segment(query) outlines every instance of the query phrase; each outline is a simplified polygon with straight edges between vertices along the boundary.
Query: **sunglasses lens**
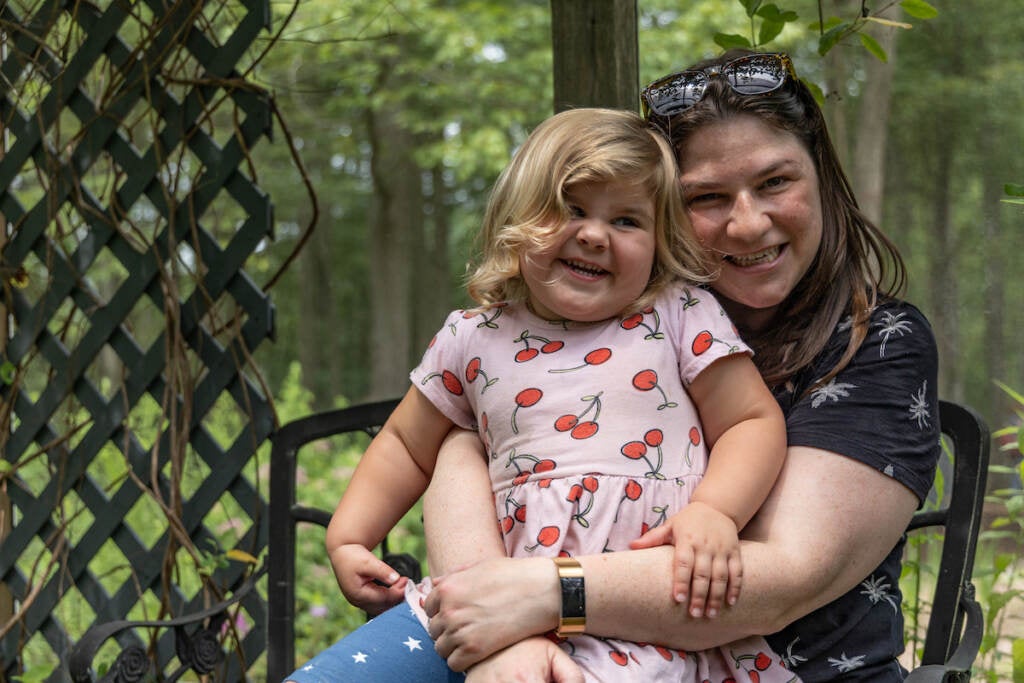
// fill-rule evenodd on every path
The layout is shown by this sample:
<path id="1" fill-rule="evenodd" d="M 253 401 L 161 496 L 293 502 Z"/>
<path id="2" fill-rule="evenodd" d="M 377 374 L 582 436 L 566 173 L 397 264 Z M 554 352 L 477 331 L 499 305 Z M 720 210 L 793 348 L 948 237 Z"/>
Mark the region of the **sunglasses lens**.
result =
<path id="1" fill-rule="evenodd" d="M 730 63 L 723 69 L 723 73 L 727 78 L 730 85 L 736 92 L 747 95 L 768 93 L 780 87 L 785 79 L 786 71 L 781 59 L 774 55 L 756 55 L 748 58 L 743 58 Z"/>
<path id="2" fill-rule="evenodd" d="M 662 116 L 669 116 L 692 106 L 699 101 L 704 92 L 707 82 L 707 76 L 699 72 L 689 72 L 679 74 L 652 85 L 645 90 L 644 97 L 650 108 L 655 113 Z"/>

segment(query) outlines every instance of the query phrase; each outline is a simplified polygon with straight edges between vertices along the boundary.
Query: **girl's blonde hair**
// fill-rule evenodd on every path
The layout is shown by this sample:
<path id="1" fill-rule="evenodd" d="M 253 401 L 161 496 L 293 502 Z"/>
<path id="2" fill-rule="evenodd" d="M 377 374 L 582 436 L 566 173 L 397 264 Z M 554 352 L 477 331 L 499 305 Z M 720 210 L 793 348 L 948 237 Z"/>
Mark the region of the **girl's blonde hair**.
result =
<path id="1" fill-rule="evenodd" d="M 526 301 L 529 294 L 520 272 L 520 256 L 527 252 L 546 248 L 572 216 L 565 199 L 568 187 L 583 182 L 616 182 L 644 186 L 653 200 L 655 223 L 655 257 L 648 287 L 636 304 L 637 311 L 650 304 L 660 291 L 677 278 L 703 283 L 709 280 L 709 262 L 685 215 L 674 151 L 659 131 L 633 112 L 596 108 L 566 110 L 547 119 L 533 131 L 498 178 L 490 196 L 479 238 L 479 258 L 467 281 L 468 294 L 481 306 Z"/>

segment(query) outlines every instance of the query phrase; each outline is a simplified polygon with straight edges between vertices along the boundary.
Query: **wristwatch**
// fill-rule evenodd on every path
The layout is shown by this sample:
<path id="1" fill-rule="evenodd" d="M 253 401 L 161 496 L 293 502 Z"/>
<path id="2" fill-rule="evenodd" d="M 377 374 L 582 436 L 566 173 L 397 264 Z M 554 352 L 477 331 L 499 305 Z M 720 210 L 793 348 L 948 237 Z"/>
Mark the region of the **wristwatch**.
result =
<path id="1" fill-rule="evenodd" d="M 570 557 L 553 557 L 560 583 L 561 595 L 561 613 L 559 626 L 556 630 L 556 634 L 563 638 L 584 633 L 586 620 L 585 609 L 585 588 L 583 570 L 578 560 Z"/>

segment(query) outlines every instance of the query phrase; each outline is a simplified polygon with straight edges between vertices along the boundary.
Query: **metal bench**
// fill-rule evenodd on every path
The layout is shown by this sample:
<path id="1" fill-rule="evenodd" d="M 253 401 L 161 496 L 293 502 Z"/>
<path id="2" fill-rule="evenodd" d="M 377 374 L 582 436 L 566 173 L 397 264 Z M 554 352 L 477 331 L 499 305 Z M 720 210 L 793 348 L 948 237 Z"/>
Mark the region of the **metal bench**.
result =
<path id="1" fill-rule="evenodd" d="M 909 683 L 967 681 L 981 644 L 984 622 L 971 579 L 980 525 L 988 465 L 989 433 L 984 421 L 971 409 L 949 401 L 940 401 L 940 418 L 943 433 L 948 437 L 953 454 L 952 490 L 938 509 L 917 512 L 907 531 L 929 527 L 941 527 L 943 540 L 940 562 L 920 665 L 909 674 Z M 358 431 L 373 436 L 397 404 L 395 399 L 314 414 L 285 424 L 272 436 L 269 515 L 269 551 L 266 565 L 228 600 L 192 617 L 193 624 L 197 616 L 207 620 L 231 607 L 266 571 L 268 579 L 266 646 L 268 682 L 280 681 L 294 669 L 296 573 L 296 524 L 304 522 L 327 526 L 331 512 L 301 505 L 296 499 L 296 472 L 301 450 L 306 445 L 325 438 Z M 152 622 L 121 622 L 94 626 L 75 646 L 70 661 L 75 682 L 92 681 L 89 665 L 103 641 L 122 629 L 154 626 Z M 420 566 L 412 556 L 388 554 L 386 544 L 381 548 L 389 562 L 404 575 L 419 579 Z M 161 623 L 162 627 L 180 627 L 189 617 Z M 104 680 L 116 680 L 109 674 Z"/>

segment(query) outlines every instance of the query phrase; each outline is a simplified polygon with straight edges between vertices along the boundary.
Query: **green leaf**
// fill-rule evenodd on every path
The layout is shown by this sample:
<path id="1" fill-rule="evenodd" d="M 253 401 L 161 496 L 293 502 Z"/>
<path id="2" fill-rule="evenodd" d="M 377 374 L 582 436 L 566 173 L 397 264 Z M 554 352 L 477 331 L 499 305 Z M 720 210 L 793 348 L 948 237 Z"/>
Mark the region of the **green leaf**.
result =
<path id="1" fill-rule="evenodd" d="M 764 45 L 768 43 L 781 33 L 785 25 L 785 23 L 763 19 L 759 32 L 758 39 L 758 45 Z"/>
<path id="2" fill-rule="evenodd" d="M 930 4 L 924 0 L 903 0 L 900 4 L 904 11 L 911 16 L 920 19 L 930 19 L 938 16 L 938 10 Z"/>
<path id="3" fill-rule="evenodd" d="M 887 54 L 883 47 L 871 36 L 863 32 L 859 32 L 859 36 L 861 43 L 865 49 L 873 55 L 883 63 L 887 63 Z"/>
<path id="4" fill-rule="evenodd" d="M 816 102 L 821 106 L 825 103 L 825 95 L 821 88 L 815 82 L 802 78 L 801 77 L 801 82 L 805 85 L 812 94 Z"/>
<path id="5" fill-rule="evenodd" d="M 1017 638 L 1012 641 L 1011 649 L 1012 653 L 1012 663 L 1013 679 L 1014 683 L 1018 683 L 1024 680 L 1024 638 Z"/>
<path id="6" fill-rule="evenodd" d="M 1008 183 L 1004 185 L 1004 193 L 1010 196 L 1017 197 L 1024 197 L 1024 185 Z"/>
<path id="7" fill-rule="evenodd" d="M 753 17 L 757 11 L 761 4 L 762 0 L 739 0 L 740 3 L 744 8 L 748 17 Z"/>
<path id="8" fill-rule="evenodd" d="M 786 23 L 798 20 L 799 16 L 795 11 L 787 10 L 783 10 L 773 3 L 769 3 L 758 10 L 757 15 L 768 21 Z"/>
<path id="9" fill-rule="evenodd" d="M 846 33 L 851 27 L 850 22 L 843 22 L 830 29 L 823 35 L 819 39 L 818 51 L 819 55 L 824 56 L 844 37 Z"/>
<path id="10" fill-rule="evenodd" d="M 736 34 L 732 34 L 716 33 L 713 38 L 714 42 L 721 47 L 726 50 L 733 48 L 748 48 L 753 47 L 749 40 L 744 36 Z"/>

